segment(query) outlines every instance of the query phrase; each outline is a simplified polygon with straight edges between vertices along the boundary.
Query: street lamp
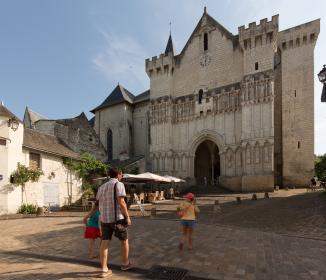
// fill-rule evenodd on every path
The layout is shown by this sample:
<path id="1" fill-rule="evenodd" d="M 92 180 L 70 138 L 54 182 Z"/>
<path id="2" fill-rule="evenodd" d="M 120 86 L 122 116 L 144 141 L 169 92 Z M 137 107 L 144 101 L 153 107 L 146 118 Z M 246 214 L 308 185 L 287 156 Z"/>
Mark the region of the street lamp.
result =
<path id="1" fill-rule="evenodd" d="M 9 119 L 8 122 L 8 127 L 9 127 L 14 131 L 16 131 L 17 130 L 19 126 L 19 122 L 16 117 L 13 117 Z"/>
<path id="2" fill-rule="evenodd" d="M 323 83 L 323 88 L 321 98 L 321 102 L 326 102 L 326 65 L 323 65 L 323 69 L 318 73 L 318 77 L 320 82 Z"/>

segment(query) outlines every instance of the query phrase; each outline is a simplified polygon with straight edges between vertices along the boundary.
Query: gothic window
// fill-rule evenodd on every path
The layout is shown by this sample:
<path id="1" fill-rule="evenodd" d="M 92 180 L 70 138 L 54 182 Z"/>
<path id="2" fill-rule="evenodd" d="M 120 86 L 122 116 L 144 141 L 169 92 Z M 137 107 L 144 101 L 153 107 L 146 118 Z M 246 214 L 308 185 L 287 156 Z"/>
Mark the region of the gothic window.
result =
<path id="1" fill-rule="evenodd" d="M 206 33 L 204 33 L 204 51 L 207 51 L 208 49 L 208 34 Z"/>
<path id="2" fill-rule="evenodd" d="M 203 95 L 203 91 L 201 88 L 199 91 L 198 103 L 201 104 L 202 102 Z"/>
<path id="3" fill-rule="evenodd" d="M 107 148 L 108 160 L 112 160 L 113 156 L 112 151 L 113 153 L 113 137 L 112 130 L 110 129 L 108 129 L 107 134 Z"/>

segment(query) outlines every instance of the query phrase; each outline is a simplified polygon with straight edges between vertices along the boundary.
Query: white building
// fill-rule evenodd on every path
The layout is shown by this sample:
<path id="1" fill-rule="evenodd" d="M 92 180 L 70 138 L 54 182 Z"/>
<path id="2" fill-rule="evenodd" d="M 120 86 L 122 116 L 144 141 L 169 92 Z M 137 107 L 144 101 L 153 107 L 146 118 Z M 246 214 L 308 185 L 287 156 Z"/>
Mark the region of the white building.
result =
<path id="1" fill-rule="evenodd" d="M 272 16 L 271 20 L 261 19 L 259 23 L 253 22 L 247 28 L 240 26 L 237 34 L 233 34 L 208 14 L 206 9 L 182 51 L 178 55 L 174 49 L 171 34 L 164 53 L 145 60 L 145 69 L 150 81 L 150 89 L 137 97 L 119 84 L 101 104 L 92 111 L 95 115 L 94 128 L 107 150 L 109 158 L 116 159 L 142 155 L 146 158 L 147 167 L 156 173 L 192 179 L 199 185 L 215 183 L 234 191 L 261 191 L 272 190 L 274 185 L 293 186 L 306 186 L 314 172 L 314 51 L 320 28 L 319 19 L 284 30 L 279 30 L 279 15 Z"/>
<path id="2" fill-rule="evenodd" d="M 24 202 L 36 204 L 39 206 L 50 206 L 55 207 L 62 206 L 70 200 L 73 202 L 80 198 L 81 192 L 81 180 L 72 172 L 67 169 L 63 163 L 64 158 L 78 159 L 79 155 L 60 142 L 57 137 L 24 127 L 23 123 L 1 103 L 0 105 L 0 214 L 16 213 L 21 203 L 22 197 L 21 188 L 10 183 L 10 176 L 16 170 L 18 162 L 30 168 L 39 168 L 45 173 L 40 178 L 38 182 L 32 183 L 27 183 L 25 187 Z"/>

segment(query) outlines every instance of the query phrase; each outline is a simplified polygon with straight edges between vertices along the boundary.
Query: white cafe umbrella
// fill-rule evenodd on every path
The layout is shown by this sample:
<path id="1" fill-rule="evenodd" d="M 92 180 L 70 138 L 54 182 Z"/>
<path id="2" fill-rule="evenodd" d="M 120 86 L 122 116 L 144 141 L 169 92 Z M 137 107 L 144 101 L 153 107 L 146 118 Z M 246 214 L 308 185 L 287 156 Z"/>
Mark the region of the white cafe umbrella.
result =
<path id="1" fill-rule="evenodd" d="M 186 182 L 186 181 L 180 178 L 175 177 L 167 175 L 164 176 L 164 177 L 169 179 L 172 181 L 170 182 L 178 183 L 182 182 Z"/>

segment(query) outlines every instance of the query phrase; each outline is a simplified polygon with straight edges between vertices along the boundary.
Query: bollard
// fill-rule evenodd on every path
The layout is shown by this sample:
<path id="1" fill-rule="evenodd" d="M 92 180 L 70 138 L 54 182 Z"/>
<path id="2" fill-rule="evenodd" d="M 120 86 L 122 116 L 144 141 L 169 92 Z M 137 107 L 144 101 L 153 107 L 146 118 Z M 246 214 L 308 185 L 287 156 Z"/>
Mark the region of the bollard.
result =
<path id="1" fill-rule="evenodd" d="M 277 184 L 275 187 L 276 192 L 277 191 L 279 190 L 279 186 Z"/>
<path id="2" fill-rule="evenodd" d="M 237 204 L 241 204 L 241 197 L 236 197 L 236 200 Z"/>
<path id="3" fill-rule="evenodd" d="M 213 209 L 214 213 L 221 212 L 221 208 L 218 200 L 215 200 L 214 204 L 214 208 Z"/>
<path id="4" fill-rule="evenodd" d="M 266 192 L 265 191 L 264 198 L 268 199 L 269 198 L 269 194 L 270 193 Z"/>
<path id="5" fill-rule="evenodd" d="M 152 208 L 151 209 L 151 217 L 155 217 L 156 215 L 156 208 L 154 207 Z"/>
<path id="6" fill-rule="evenodd" d="M 252 195 L 252 200 L 257 200 L 257 195 L 255 194 Z"/>
<path id="7" fill-rule="evenodd" d="M 285 190 L 288 191 L 290 189 L 287 187 L 285 187 Z"/>

